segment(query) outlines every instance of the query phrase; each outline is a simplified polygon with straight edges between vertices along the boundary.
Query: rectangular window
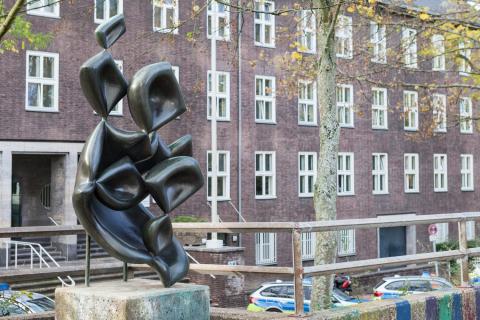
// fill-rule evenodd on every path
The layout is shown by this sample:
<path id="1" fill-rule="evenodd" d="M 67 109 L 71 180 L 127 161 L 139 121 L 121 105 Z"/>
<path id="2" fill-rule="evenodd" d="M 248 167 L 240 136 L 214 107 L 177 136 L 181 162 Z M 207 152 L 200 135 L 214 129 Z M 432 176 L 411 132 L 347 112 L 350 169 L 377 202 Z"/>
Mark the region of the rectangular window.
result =
<path id="1" fill-rule="evenodd" d="M 338 153 L 337 170 L 337 195 L 354 195 L 354 153 Z"/>
<path id="2" fill-rule="evenodd" d="M 352 18 L 347 16 L 339 15 L 338 18 L 337 27 L 335 32 L 336 44 L 336 56 L 342 58 L 351 59 L 353 56 L 352 28 Z"/>
<path id="3" fill-rule="evenodd" d="M 41 111 L 54 112 L 58 111 L 58 97 L 59 75 L 59 55 L 55 53 L 38 52 L 32 51 L 27 51 L 26 56 L 26 110 L 33 111 Z"/>
<path id="4" fill-rule="evenodd" d="M 402 33 L 402 48 L 404 57 L 404 61 L 405 67 L 410 68 L 417 68 L 417 33 L 415 29 L 407 28 L 403 28 Z"/>
<path id="5" fill-rule="evenodd" d="M 387 63 L 387 54 L 386 33 L 386 29 L 385 25 L 380 25 L 377 23 L 372 21 L 370 24 L 370 40 L 372 47 L 372 62 L 381 63 Z"/>
<path id="6" fill-rule="evenodd" d="M 275 110 L 275 77 L 257 76 L 255 78 L 255 119 L 257 123 L 275 123 L 275 117 L 276 119 Z"/>
<path id="7" fill-rule="evenodd" d="M 119 101 L 115 107 L 111 110 L 110 115 L 115 115 L 119 116 L 123 115 L 123 99 Z M 115 62 L 121 72 L 123 73 L 123 61 L 121 60 L 115 60 Z"/>
<path id="8" fill-rule="evenodd" d="M 317 125 L 317 115 L 316 92 L 316 82 L 299 81 L 298 111 L 298 121 L 299 125 Z"/>
<path id="9" fill-rule="evenodd" d="M 384 153 L 372 153 L 372 165 L 373 187 L 373 194 L 388 194 L 388 154 Z"/>
<path id="10" fill-rule="evenodd" d="M 230 151 L 217 151 L 217 200 L 221 201 L 230 200 Z M 211 190 L 212 178 L 212 152 L 208 150 L 207 155 L 207 179 L 208 177 L 207 186 L 207 200 L 211 200 L 212 194 Z"/>
<path id="11" fill-rule="evenodd" d="M 276 176 L 275 167 L 275 152 L 255 152 L 255 177 L 256 199 L 270 199 L 275 198 L 276 193 L 275 192 L 276 187 L 275 186 L 276 181 L 275 176 Z"/>
<path id="12" fill-rule="evenodd" d="M 212 30 L 217 40 L 230 40 L 230 13 L 229 8 L 226 4 L 215 1 L 208 1 L 207 14 L 207 38 L 211 39 L 212 35 Z M 228 0 L 223 2 L 228 2 Z"/>
<path id="13" fill-rule="evenodd" d="M 414 91 L 404 91 L 404 130 L 409 131 L 418 131 L 418 93 Z"/>
<path id="14" fill-rule="evenodd" d="M 301 52 L 312 53 L 316 53 L 316 21 L 314 12 L 311 10 L 302 10 L 300 13 L 300 18 L 299 29 L 300 39 L 299 37 L 300 48 L 299 48 Z"/>
<path id="15" fill-rule="evenodd" d="M 436 34 L 432 38 L 433 55 L 432 66 L 432 70 L 437 71 L 444 71 L 445 69 L 445 44 L 444 37 L 441 35 Z"/>
<path id="16" fill-rule="evenodd" d="M 101 23 L 116 15 L 123 13 L 123 0 L 94 0 L 95 5 L 94 20 L 95 23 Z"/>
<path id="17" fill-rule="evenodd" d="M 404 154 L 404 189 L 405 193 L 414 193 L 419 192 L 419 159 L 418 154 Z"/>
<path id="18" fill-rule="evenodd" d="M 434 159 L 433 157 L 434 165 L 434 192 L 444 192 L 448 191 L 447 173 L 448 169 L 447 164 L 447 155 L 445 154 L 434 154 Z"/>
<path id="19" fill-rule="evenodd" d="M 460 126 L 460 132 L 466 134 L 473 133 L 473 127 L 472 120 L 473 114 L 472 103 L 471 98 L 467 97 L 461 97 L 459 100 Z"/>
<path id="20" fill-rule="evenodd" d="M 473 155 L 471 154 L 462 154 L 461 157 L 461 190 L 464 191 L 473 191 L 474 189 L 474 185 L 473 164 Z"/>
<path id="21" fill-rule="evenodd" d="M 433 116 L 435 127 L 434 131 L 437 132 L 446 132 L 447 130 L 447 118 L 446 95 L 442 94 L 434 94 L 433 97 Z"/>
<path id="22" fill-rule="evenodd" d="M 472 70 L 470 62 L 471 60 L 471 45 L 468 43 L 460 42 L 459 45 L 459 49 L 458 68 L 460 75 L 465 76 L 469 75 L 470 74 Z"/>
<path id="23" fill-rule="evenodd" d="M 372 129 L 388 129 L 388 122 L 387 99 L 387 89 L 383 88 L 372 88 L 372 95 L 373 93 L 372 102 Z"/>
<path id="24" fill-rule="evenodd" d="M 302 256 L 302 260 L 313 260 L 315 255 L 315 233 L 313 232 L 304 232 L 301 234 L 301 238 L 302 250 L 301 248 Z"/>
<path id="25" fill-rule="evenodd" d="M 436 243 L 443 243 L 448 242 L 449 238 L 449 224 L 447 223 L 438 223 L 436 224 L 437 230 L 436 239 Z"/>
<path id="26" fill-rule="evenodd" d="M 299 197 L 313 197 L 314 185 L 316 176 L 316 172 L 317 154 L 314 152 L 300 152 L 299 155 Z"/>
<path id="27" fill-rule="evenodd" d="M 275 17 L 271 12 L 273 13 L 275 9 L 275 5 L 273 1 L 263 1 L 255 1 L 254 25 L 254 29 L 255 45 L 262 46 L 271 47 L 275 47 Z"/>
<path id="28" fill-rule="evenodd" d="M 221 72 L 217 71 L 216 84 L 217 89 L 214 94 L 212 91 L 212 74 L 209 70 L 207 76 L 208 77 L 207 86 L 208 93 L 207 112 L 207 119 L 212 119 L 212 98 L 215 93 L 216 98 L 217 121 L 230 121 L 230 72 Z"/>
<path id="29" fill-rule="evenodd" d="M 355 235 L 355 230 L 353 229 L 350 229 L 346 230 L 339 230 L 338 233 L 338 243 L 337 250 L 338 256 L 349 256 L 354 255 L 356 254 Z"/>
<path id="30" fill-rule="evenodd" d="M 276 233 L 255 233 L 255 248 L 256 264 L 262 265 L 271 264 L 275 264 L 277 260 L 276 253 Z"/>
<path id="31" fill-rule="evenodd" d="M 153 30 L 158 32 L 173 33 L 178 34 L 178 0 L 153 0 Z"/>
<path id="32" fill-rule="evenodd" d="M 353 100 L 353 85 L 337 85 L 336 90 L 337 111 L 337 115 L 340 127 L 354 127 L 354 123 Z"/>
<path id="33" fill-rule="evenodd" d="M 467 240 L 474 240 L 475 238 L 475 221 L 467 221 L 466 224 L 466 226 Z"/>
<path id="34" fill-rule="evenodd" d="M 59 18 L 60 14 L 59 15 L 60 9 L 60 1 L 56 0 L 35 0 L 26 2 L 27 8 L 27 13 L 30 15 L 35 15 L 42 16 L 46 17 Z"/>

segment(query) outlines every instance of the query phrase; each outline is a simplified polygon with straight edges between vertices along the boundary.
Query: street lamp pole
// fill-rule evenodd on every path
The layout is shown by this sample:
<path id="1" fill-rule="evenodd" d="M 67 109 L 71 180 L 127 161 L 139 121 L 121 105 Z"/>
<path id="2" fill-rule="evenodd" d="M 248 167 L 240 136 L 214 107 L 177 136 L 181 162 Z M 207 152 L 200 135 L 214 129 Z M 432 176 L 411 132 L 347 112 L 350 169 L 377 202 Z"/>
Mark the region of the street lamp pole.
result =
<path id="1" fill-rule="evenodd" d="M 210 26 L 211 40 L 211 223 L 219 223 L 217 207 L 218 183 L 217 179 L 218 175 L 218 163 L 217 140 L 217 92 L 218 88 L 217 79 L 216 57 L 217 53 L 216 42 L 217 29 L 216 22 L 217 14 L 215 6 L 217 2 L 213 1 L 211 3 L 211 22 Z M 206 244 L 207 248 L 218 248 L 223 245 L 223 241 L 219 240 L 216 232 L 212 232 L 211 236 L 211 240 L 207 240 Z"/>

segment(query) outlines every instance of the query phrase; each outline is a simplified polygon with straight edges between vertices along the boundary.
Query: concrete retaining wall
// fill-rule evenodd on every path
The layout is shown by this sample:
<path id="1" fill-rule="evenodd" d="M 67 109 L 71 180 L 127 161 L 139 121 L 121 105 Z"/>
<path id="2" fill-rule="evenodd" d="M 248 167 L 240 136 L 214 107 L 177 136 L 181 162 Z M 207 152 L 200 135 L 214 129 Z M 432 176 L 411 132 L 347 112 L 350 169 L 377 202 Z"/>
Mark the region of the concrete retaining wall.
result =
<path id="1" fill-rule="evenodd" d="M 447 292 L 437 292 L 418 295 L 413 295 L 398 299 L 368 302 L 355 306 L 330 310 L 308 315 L 308 316 L 301 319 L 324 320 L 438 320 L 475 320 L 480 319 L 480 289 L 460 289 Z M 251 320 L 274 319 L 285 319 L 289 317 L 285 314 L 265 313 L 249 313 L 245 311 L 237 310 L 225 310 L 213 308 L 211 314 L 211 320 L 235 320 L 246 319 Z"/>

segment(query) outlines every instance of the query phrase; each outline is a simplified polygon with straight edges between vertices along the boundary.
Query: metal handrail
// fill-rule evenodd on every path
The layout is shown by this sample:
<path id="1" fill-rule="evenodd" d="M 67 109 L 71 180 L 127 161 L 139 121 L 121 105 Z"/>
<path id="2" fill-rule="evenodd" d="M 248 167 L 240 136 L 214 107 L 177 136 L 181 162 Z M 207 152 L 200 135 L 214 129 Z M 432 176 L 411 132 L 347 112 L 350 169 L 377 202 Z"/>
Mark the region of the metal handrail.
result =
<path id="1" fill-rule="evenodd" d="M 18 246 L 22 246 L 30 248 L 30 269 L 33 269 L 35 264 L 34 261 L 34 253 L 39 259 L 39 268 L 42 269 L 42 262 L 47 268 L 51 268 L 50 264 L 47 262 L 43 256 L 44 255 L 58 268 L 62 267 L 59 264 L 42 245 L 38 243 L 28 242 L 13 240 L 7 240 L 3 242 L 6 244 L 6 269 L 9 269 L 9 262 L 10 246 L 15 245 L 14 265 L 16 269 L 18 266 Z M 62 287 L 67 286 L 75 286 L 75 281 L 71 277 L 67 275 L 66 278 L 68 279 L 69 283 L 68 283 L 59 276 L 57 277 L 62 284 Z M 35 248 L 37 246 L 38 250 Z"/>

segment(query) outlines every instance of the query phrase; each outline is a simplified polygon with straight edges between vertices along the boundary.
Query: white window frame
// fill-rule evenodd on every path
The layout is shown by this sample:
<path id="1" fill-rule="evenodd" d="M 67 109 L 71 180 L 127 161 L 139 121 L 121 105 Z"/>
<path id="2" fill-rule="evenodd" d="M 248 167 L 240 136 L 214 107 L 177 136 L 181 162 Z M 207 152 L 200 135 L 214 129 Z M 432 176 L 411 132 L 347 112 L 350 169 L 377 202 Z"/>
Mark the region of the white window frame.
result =
<path id="1" fill-rule="evenodd" d="M 311 10 L 302 10 L 300 12 L 299 35 L 300 33 L 299 40 L 300 46 L 299 51 L 301 52 L 313 54 L 316 53 L 316 20 L 315 13 Z"/>
<path id="2" fill-rule="evenodd" d="M 315 256 L 316 233 L 314 232 L 303 232 L 301 235 L 301 242 L 302 248 L 301 246 L 302 260 L 304 261 L 313 260 Z"/>
<path id="3" fill-rule="evenodd" d="M 339 152 L 337 158 L 337 196 L 351 196 L 355 194 L 354 181 L 355 174 L 354 173 L 354 153 L 350 152 Z M 350 177 L 350 186 L 351 190 L 340 190 L 340 185 L 346 186 L 347 177 Z M 346 159 L 348 156 L 350 159 L 350 169 L 346 169 L 346 163 L 347 163 Z M 341 162 L 341 168 L 339 168 L 339 163 Z M 339 183 L 339 181 L 343 181 L 343 183 Z"/>
<path id="4" fill-rule="evenodd" d="M 389 185 L 388 176 L 388 153 L 372 153 L 372 194 L 377 195 L 388 194 L 389 192 L 388 183 Z M 384 190 L 377 189 L 376 191 L 375 185 L 379 186 L 381 178 L 383 181 Z M 383 157 L 383 163 L 384 165 L 382 169 L 378 167 L 376 168 L 375 164 L 379 164 Z"/>
<path id="5" fill-rule="evenodd" d="M 313 197 L 315 180 L 316 180 L 317 166 L 317 152 L 298 152 L 298 170 L 299 174 L 298 187 L 298 193 L 300 198 L 307 197 Z M 308 187 L 309 183 L 309 179 L 312 179 L 312 188 L 309 193 Z M 312 159 L 312 167 L 310 170 L 309 165 L 309 158 Z M 303 163 L 303 170 L 302 167 L 302 161 Z M 303 186 L 303 192 L 301 191 Z"/>
<path id="6" fill-rule="evenodd" d="M 464 58 L 460 57 L 459 56 L 459 61 L 458 70 L 460 75 L 463 76 L 468 76 L 472 71 L 471 66 Z M 463 56 L 470 61 L 471 57 L 471 52 L 472 52 L 471 48 L 464 48 L 466 47 L 466 43 L 464 42 L 460 42 L 458 46 L 459 48 L 459 54 Z M 467 41 L 467 46 L 469 46 L 469 44 Z"/>
<path id="7" fill-rule="evenodd" d="M 255 154 L 254 165 L 255 163 L 255 182 L 254 180 L 255 199 L 276 199 L 276 156 L 275 151 L 256 151 Z M 257 195 L 256 183 L 257 177 L 262 177 L 262 194 Z M 271 193 L 266 195 L 265 190 L 266 181 L 269 176 L 271 179 Z M 270 170 L 265 170 L 265 155 L 270 155 L 271 159 Z M 261 165 L 260 170 L 257 170 L 257 156 L 260 156 Z"/>
<path id="8" fill-rule="evenodd" d="M 437 230 L 436 238 L 435 242 L 438 244 L 448 242 L 449 238 L 449 223 L 438 223 L 436 224 Z"/>
<path id="9" fill-rule="evenodd" d="M 217 179 L 224 179 L 224 189 L 222 190 L 223 194 L 222 196 L 217 196 L 217 201 L 227 201 L 231 200 L 230 195 L 230 152 L 225 150 L 217 150 Z M 209 196 L 209 185 L 208 181 L 211 180 L 212 172 L 209 168 L 211 167 L 209 165 L 212 152 L 207 150 L 207 201 L 211 201 L 213 196 Z M 225 170 L 221 171 L 220 168 L 220 155 L 224 156 L 225 162 L 224 166 Z M 219 185 L 217 182 L 217 189 Z M 218 195 L 219 188 L 217 192 Z"/>
<path id="10" fill-rule="evenodd" d="M 267 1 L 263 0 L 259 1 L 255 0 L 255 7 L 254 18 L 254 28 L 253 32 L 254 36 L 254 45 L 259 46 L 273 48 L 275 47 L 275 15 L 271 14 L 263 13 L 262 12 L 275 12 L 275 2 L 271 1 Z M 265 30 L 268 25 L 270 28 L 271 42 L 266 42 L 265 35 Z M 258 24 L 260 31 L 260 39 L 256 39 L 256 30 Z M 267 15 L 270 18 L 266 19 Z M 267 8 L 268 5 L 270 9 Z"/>
<path id="11" fill-rule="evenodd" d="M 353 36 L 352 17 L 343 15 L 339 15 L 337 21 L 337 26 L 335 32 L 336 53 L 336 57 L 346 59 L 353 59 Z"/>
<path id="12" fill-rule="evenodd" d="M 432 60 L 432 70 L 435 71 L 445 71 L 445 40 L 443 36 L 439 34 L 436 34 L 432 36 L 432 47 L 434 52 L 434 56 Z"/>
<path id="13" fill-rule="evenodd" d="M 418 92 L 414 91 L 403 91 L 404 111 L 404 131 L 418 131 L 419 125 L 418 99 Z M 407 127 L 407 118 L 409 125 Z M 414 125 L 411 123 L 414 122 Z"/>
<path id="14" fill-rule="evenodd" d="M 370 40 L 372 47 L 372 56 L 371 61 L 375 63 L 380 63 L 384 64 L 387 63 L 387 48 L 386 27 L 385 25 L 381 25 L 371 20 L 370 27 Z"/>
<path id="15" fill-rule="evenodd" d="M 462 154 L 460 155 L 461 161 L 461 191 L 474 191 L 474 179 L 473 154 Z"/>
<path id="16" fill-rule="evenodd" d="M 372 129 L 383 130 L 388 130 L 388 93 L 386 88 L 372 88 Z M 383 125 L 379 124 L 381 118 L 380 114 L 383 114 L 384 123 Z M 383 94 L 383 104 L 379 103 L 380 94 Z"/>
<path id="17" fill-rule="evenodd" d="M 230 121 L 230 99 L 231 95 L 230 88 L 230 72 L 225 72 L 217 71 L 216 73 L 217 77 L 216 81 L 217 89 L 215 93 L 216 97 L 216 101 L 217 121 Z M 210 101 L 213 95 L 212 91 L 210 78 L 212 73 L 210 69 L 207 73 L 207 119 L 210 120 L 212 119 Z M 219 101 L 224 98 L 226 102 L 225 111 L 226 114 L 224 116 L 220 116 Z M 220 76 L 224 76 L 226 83 L 225 88 L 226 92 L 219 92 L 220 80 Z"/>
<path id="18" fill-rule="evenodd" d="M 447 100 L 445 94 L 433 94 L 433 99 L 432 103 L 433 107 L 433 118 L 435 126 L 434 132 L 439 133 L 443 133 L 447 132 Z"/>
<path id="19" fill-rule="evenodd" d="M 402 27 L 402 48 L 404 60 L 404 64 L 406 68 L 418 68 L 417 43 L 417 31 L 412 28 Z"/>
<path id="20" fill-rule="evenodd" d="M 473 116 L 473 112 L 472 101 L 470 97 L 460 97 L 459 100 L 459 104 L 460 126 L 460 133 L 465 134 L 472 134 L 473 132 L 473 122 L 472 120 Z"/>
<path id="21" fill-rule="evenodd" d="M 59 54 L 57 53 L 34 51 L 26 50 L 26 69 L 25 102 L 25 108 L 27 111 L 48 112 L 58 112 L 59 108 Z M 53 103 L 52 107 L 34 106 L 29 106 L 28 91 L 28 83 L 35 83 L 40 85 L 40 90 L 38 94 L 40 95 L 39 99 L 43 104 L 43 85 L 49 85 L 53 86 Z M 40 77 L 31 77 L 29 74 L 29 56 L 36 56 L 40 57 Z M 43 58 L 54 58 L 54 65 L 53 78 L 43 78 Z"/>
<path id="22" fill-rule="evenodd" d="M 152 0 L 152 27 L 154 32 L 178 34 L 179 18 L 179 8 L 178 6 L 179 0 L 171 0 L 171 3 L 168 3 L 164 0 Z M 169 22 L 173 24 L 173 26 L 168 28 L 169 24 L 167 21 L 167 10 L 173 10 L 173 21 Z M 155 26 L 156 17 L 155 13 L 155 8 L 159 8 L 161 17 L 160 19 L 161 25 L 159 26 Z"/>
<path id="23" fill-rule="evenodd" d="M 117 104 L 111 111 L 109 115 L 118 116 L 122 116 L 123 114 L 123 99 L 121 99 Z M 123 60 L 115 60 L 115 62 L 121 72 L 123 73 Z"/>
<path id="24" fill-rule="evenodd" d="M 316 82 L 310 81 L 306 81 L 300 80 L 298 83 L 299 90 L 298 97 L 298 124 L 305 126 L 317 126 L 317 93 Z M 313 111 L 313 117 L 312 121 L 308 121 L 308 111 L 311 107 Z M 311 85 L 312 87 L 312 97 L 310 100 L 308 97 L 308 92 L 307 87 Z M 302 121 L 301 117 L 301 112 L 303 112 L 304 118 Z"/>
<path id="25" fill-rule="evenodd" d="M 277 263 L 276 237 L 276 233 L 255 233 L 255 260 L 257 265 L 272 265 Z"/>
<path id="26" fill-rule="evenodd" d="M 210 26 L 209 22 L 213 14 L 217 17 L 213 21 L 212 27 L 214 31 L 216 40 L 225 41 L 230 41 L 230 12 L 229 7 L 214 0 L 208 1 L 207 8 L 207 38 L 210 39 L 212 38 L 212 31 L 210 30 Z M 220 19 L 224 19 L 225 23 L 224 28 L 224 35 L 219 35 Z M 219 13 L 219 9 L 220 5 L 224 7 L 224 11 Z M 215 10 L 213 12 L 212 8 Z"/>
<path id="27" fill-rule="evenodd" d="M 50 0 L 37 0 L 35 4 L 35 1 L 31 1 L 31 0 L 26 2 L 27 8 L 27 13 L 28 15 L 32 15 L 53 18 L 60 18 L 60 2 L 57 0 L 53 0 L 53 3 L 49 4 Z M 50 12 L 46 10 L 46 8 L 52 6 L 53 6 L 53 12 Z"/>
<path id="28" fill-rule="evenodd" d="M 447 154 L 434 154 L 433 157 L 434 184 L 434 192 L 448 192 L 448 161 Z"/>
<path id="29" fill-rule="evenodd" d="M 476 222 L 474 221 L 466 221 L 466 229 L 467 239 L 468 241 L 473 240 L 475 240 L 476 228 Z"/>
<path id="30" fill-rule="evenodd" d="M 255 123 L 275 124 L 276 122 L 276 78 L 269 76 L 255 76 L 254 91 L 255 89 Z M 271 102 L 271 119 L 267 119 L 265 115 L 265 106 L 267 102 Z M 263 114 L 263 118 L 257 118 L 258 109 L 259 105 L 259 102 L 263 102 L 263 106 L 264 110 Z M 271 95 L 268 95 L 265 84 L 268 79 L 272 86 L 271 91 Z M 258 81 L 262 81 L 262 87 L 259 94 L 257 86 Z"/>
<path id="31" fill-rule="evenodd" d="M 101 1 L 103 0 L 93 0 L 94 2 L 94 23 L 99 24 L 109 19 L 114 16 L 110 16 L 110 1 L 107 0 L 103 1 L 104 19 L 99 18 L 97 18 L 97 10 L 96 5 L 97 1 Z M 123 0 L 117 0 L 118 2 L 118 10 L 116 14 L 117 15 L 123 13 Z"/>
<path id="32" fill-rule="evenodd" d="M 354 94 L 352 85 L 344 84 L 337 84 L 336 91 L 337 118 L 339 123 L 339 126 L 345 128 L 354 128 L 354 112 L 353 108 L 354 102 Z M 349 89 L 350 96 L 349 97 L 349 102 L 347 102 L 346 96 L 346 89 Z M 351 121 L 347 123 L 347 118 Z"/>
<path id="33" fill-rule="evenodd" d="M 404 192 L 407 193 L 418 193 L 419 191 L 419 155 L 415 153 L 408 153 L 404 154 Z M 409 175 L 413 175 L 414 188 L 410 189 L 408 187 L 408 177 Z M 411 168 L 412 160 L 413 159 L 415 168 Z M 408 168 L 407 166 L 408 163 Z"/>
<path id="34" fill-rule="evenodd" d="M 356 255 L 356 248 L 355 229 L 345 229 L 343 230 L 339 230 L 337 233 L 338 240 L 337 241 L 337 255 L 340 257 L 351 256 Z"/>

